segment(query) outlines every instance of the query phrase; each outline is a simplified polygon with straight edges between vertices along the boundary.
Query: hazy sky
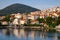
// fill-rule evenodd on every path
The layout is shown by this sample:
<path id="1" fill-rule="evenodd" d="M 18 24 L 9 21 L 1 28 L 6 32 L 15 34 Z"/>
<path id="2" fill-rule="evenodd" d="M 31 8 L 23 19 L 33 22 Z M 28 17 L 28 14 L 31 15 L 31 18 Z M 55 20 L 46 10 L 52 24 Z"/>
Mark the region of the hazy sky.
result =
<path id="1" fill-rule="evenodd" d="M 56 6 L 60 6 L 60 0 L 0 0 L 0 9 L 2 9 L 10 5 L 15 3 L 19 3 L 23 4 L 34 7 L 40 9 L 45 9 L 50 8 Z"/>

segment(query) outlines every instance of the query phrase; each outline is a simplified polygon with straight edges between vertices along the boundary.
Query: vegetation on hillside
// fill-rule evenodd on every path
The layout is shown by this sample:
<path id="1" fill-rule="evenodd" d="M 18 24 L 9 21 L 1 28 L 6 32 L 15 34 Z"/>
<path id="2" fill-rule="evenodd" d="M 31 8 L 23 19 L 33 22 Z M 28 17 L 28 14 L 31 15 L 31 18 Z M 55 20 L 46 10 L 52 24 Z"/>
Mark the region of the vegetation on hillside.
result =
<path id="1" fill-rule="evenodd" d="M 40 10 L 35 8 L 22 4 L 21 4 L 15 3 L 17 4 L 13 4 L 1 10 L 0 11 L 0 15 L 7 15 L 13 13 L 27 13 L 35 11 L 36 11 Z"/>

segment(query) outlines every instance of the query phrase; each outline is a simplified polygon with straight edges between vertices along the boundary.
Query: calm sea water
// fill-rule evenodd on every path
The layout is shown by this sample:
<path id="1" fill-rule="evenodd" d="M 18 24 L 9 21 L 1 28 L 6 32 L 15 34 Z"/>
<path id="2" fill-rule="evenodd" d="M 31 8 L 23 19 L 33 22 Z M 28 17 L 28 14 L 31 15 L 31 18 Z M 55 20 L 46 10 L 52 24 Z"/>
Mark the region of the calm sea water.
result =
<path id="1" fill-rule="evenodd" d="M 10 30 L 6 29 L 0 29 L 0 40 L 60 40 L 60 33 L 54 32 L 48 32 L 36 31 L 27 31 L 23 29 L 8 29 Z"/>

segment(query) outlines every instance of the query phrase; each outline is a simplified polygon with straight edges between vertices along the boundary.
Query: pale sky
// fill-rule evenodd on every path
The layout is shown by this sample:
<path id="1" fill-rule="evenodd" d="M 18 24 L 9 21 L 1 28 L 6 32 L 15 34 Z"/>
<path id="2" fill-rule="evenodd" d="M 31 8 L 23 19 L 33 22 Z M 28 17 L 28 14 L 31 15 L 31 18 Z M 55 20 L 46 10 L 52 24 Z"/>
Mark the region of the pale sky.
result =
<path id="1" fill-rule="evenodd" d="M 0 0 L 0 9 L 2 9 L 12 4 L 19 3 L 27 5 L 35 8 L 43 10 L 43 9 L 52 8 L 50 7 L 60 6 L 60 0 Z"/>

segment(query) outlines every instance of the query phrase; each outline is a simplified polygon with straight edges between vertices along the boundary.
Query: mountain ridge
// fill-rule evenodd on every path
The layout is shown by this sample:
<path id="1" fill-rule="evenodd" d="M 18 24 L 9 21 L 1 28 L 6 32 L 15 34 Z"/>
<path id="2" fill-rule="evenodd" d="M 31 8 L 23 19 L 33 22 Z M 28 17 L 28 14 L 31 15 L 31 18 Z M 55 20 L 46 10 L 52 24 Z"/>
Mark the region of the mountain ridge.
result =
<path id="1" fill-rule="evenodd" d="M 40 11 L 40 10 L 29 6 L 22 4 L 17 3 L 13 4 L 1 10 L 0 11 L 0 15 L 8 15 L 6 14 L 17 13 L 27 13 L 36 11 Z M 3 13 L 4 14 L 2 14 L 2 13 Z"/>

